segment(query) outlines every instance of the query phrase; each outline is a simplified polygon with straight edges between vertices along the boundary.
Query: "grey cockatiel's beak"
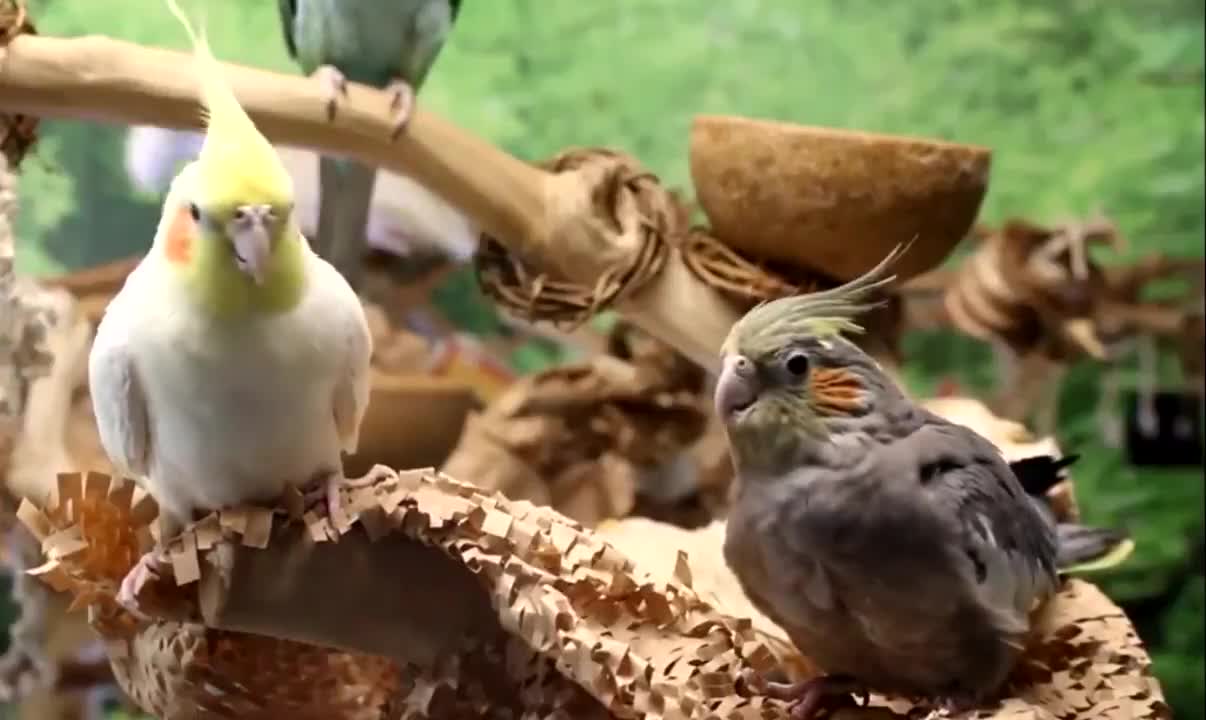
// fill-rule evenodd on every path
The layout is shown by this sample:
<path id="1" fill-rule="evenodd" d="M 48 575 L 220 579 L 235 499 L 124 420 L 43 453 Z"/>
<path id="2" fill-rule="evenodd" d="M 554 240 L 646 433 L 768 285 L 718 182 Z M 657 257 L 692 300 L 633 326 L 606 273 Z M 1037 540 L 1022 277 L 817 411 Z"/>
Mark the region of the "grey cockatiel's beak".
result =
<path id="1" fill-rule="evenodd" d="M 761 389 L 754 364 L 747 358 L 738 354 L 730 354 L 723 358 L 722 369 L 717 382 L 714 397 L 716 411 L 721 418 L 728 419 L 733 413 L 746 409 L 756 401 Z"/>

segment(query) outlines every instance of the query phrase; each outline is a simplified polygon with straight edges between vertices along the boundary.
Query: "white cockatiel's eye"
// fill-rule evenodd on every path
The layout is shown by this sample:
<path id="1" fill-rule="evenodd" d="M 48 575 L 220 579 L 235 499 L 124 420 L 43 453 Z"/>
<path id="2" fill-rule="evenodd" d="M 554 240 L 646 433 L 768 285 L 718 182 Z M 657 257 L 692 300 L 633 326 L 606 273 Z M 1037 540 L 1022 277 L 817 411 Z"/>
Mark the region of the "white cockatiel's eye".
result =
<path id="1" fill-rule="evenodd" d="M 196 222 L 199 222 L 201 218 L 201 212 L 199 206 L 195 203 L 189 203 L 189 210 L 191 218 Z"/>

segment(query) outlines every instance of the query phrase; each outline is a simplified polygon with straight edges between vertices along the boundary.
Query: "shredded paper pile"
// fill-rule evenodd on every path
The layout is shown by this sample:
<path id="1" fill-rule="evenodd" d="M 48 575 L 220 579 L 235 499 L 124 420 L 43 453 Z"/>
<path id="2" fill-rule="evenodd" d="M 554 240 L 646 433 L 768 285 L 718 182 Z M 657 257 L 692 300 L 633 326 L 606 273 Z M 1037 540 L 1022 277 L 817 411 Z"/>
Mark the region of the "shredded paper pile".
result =
<path id="1" fill-rule="evenodd" d="M 797 675 L 809 667 L 763 618 L 751 622 L 747 606 L 734 601 L 720 561 L 716 526 L 695 534 L 665 525 L 625 542 L 617 526 L 594 533 L 550 509 L 483 492 L 430 470 L 395 472 L 379 467 L 363 487 L 346 487 L 348 514 L 330 519 L 301 511 L 293 498 L 279 511 L 248 508 L 209 515 L 165 547 L 152 544 L 153 501 L 137 498 L 132 484 L 97 474 L 61 476 L 56 500 L 43 510 L 24 503 L 19 516 L 41 541 L 48 561 L 32 572 L 59 590 L 71 592 L 105 639 L 120 683 L 142 707 L 162 718 L 451 718 L 458 717 L 787 718 L 782 703 L 739 695 L 734 680 L 743 669 Z M 393 541 L 421 546 L 471 576 L 497 632 L 465 633 L 453 651 L 427 664 L 205 627 L 199 621 L 222 607 L 268 602 L 278 588 L 305 586 L 306 554 L 323 547 L 335 553 L 348 585 L 392 575 L 441 591 L 439 577 L 389 555 L 371 562 L 371 548 Z M 1019 671 L 1013 697 L 984 715 L 1005 718 L 1151 718 L 1168 716 L 1150 662 L 1123 613 L 1090 585 L 1071 580 L 1043 616 L 1041 637 Z M 160 577 L 138 592 L 138 606 L 154 619 L 138 619 L 113 600 L 121 579 L 144 550 L 152 547 L 165 565 Z M 871 706 L 847 717 L 897 717 L 909 707 L 874 698 Z M 257 553 L 283 552 L 270 577 L 247 574 Z M 340 636 L 359 637 L 353 612 Z M 315 597 L 291 597 L 293 605 L 315 607 Z M 401 601 L 393 616 L 405 618 L 412 610 Z M 284 604 L 269 614 L 285 617 L 290 609 Z M 456 626 L 451 607 L 441 621 Z M 414 623 L 441 622 L 416 616 Z"/>

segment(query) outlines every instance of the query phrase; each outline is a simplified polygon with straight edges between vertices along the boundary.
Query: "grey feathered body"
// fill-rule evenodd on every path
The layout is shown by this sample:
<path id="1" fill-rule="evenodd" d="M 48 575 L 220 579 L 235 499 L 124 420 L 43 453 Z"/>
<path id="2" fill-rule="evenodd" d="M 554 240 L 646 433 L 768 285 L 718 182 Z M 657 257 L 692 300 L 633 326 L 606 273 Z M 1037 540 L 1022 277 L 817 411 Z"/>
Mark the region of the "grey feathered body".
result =
<path id="1" fill-rule="evenodd" d="M 835 427 L 827 443 L 801 445 L 786 475 L 757 469 L 761 462 L 738 463 L 739 486 L 728 524 L 724 555 L 753 603 L 788 632 L 793 642 L 829 674 L 850 674 L 874 690 L 904 696 L 979 701 L 999 690 L 1012 668 L 1029 626 L 1028 613 L 1056 587 L 1054 527 L 1036 511 L 994 445 L 973 431 L 928 413 L 899 396 L 891 418 L 861 427 L 855 418 L 845 428 Z"/>

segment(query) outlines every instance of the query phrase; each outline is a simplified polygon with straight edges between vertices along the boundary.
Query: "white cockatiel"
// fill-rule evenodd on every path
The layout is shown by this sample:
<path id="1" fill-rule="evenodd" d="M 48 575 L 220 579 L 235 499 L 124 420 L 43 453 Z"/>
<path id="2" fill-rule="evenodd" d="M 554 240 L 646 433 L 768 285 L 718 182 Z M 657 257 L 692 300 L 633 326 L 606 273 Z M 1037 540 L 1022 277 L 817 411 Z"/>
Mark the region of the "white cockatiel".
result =
<path id="1" fill-rule="evenodd" d="M 153 246 L 113 299 L 99 325 L 89 361 L 90 390 L 101 441 L 113 464 L 142 482 L 159 504 L 168 533 L 193 519 L 194 513 L 249 502 L 274 500 L 288 487 L 342 479 L 342 452 L 354 452 L 369 397 L 371 338 L 361 302 L 343 277 L 312 251 L 296 225 L 293 184 L 275 149 L 257 129 L 223 81 L 203 37 L 193 36 L 208 128 L 198 158 L 186 166 L 171 184 Z M 336 505 L 339 496 L 332 481 L 325 487 L 328 501 Z M 187 20 L 169 3 L 191 34 Z"/>

